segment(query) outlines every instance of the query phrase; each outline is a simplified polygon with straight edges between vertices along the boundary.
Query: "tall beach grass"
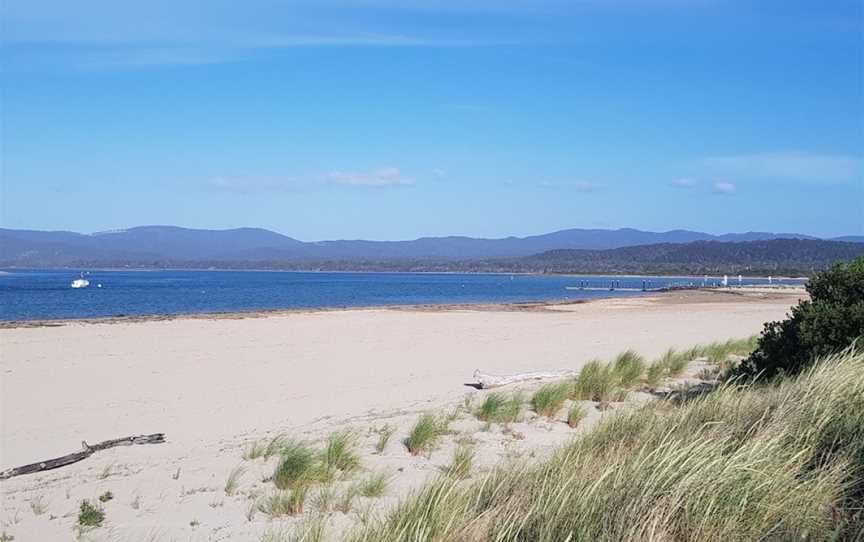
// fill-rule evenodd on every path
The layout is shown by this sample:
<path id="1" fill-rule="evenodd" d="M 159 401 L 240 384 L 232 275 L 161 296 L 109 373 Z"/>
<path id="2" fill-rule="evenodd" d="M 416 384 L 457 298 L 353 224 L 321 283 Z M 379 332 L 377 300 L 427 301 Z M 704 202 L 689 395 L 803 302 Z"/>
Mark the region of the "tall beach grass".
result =
<path id="1" fill-rule="evenodd" d="M 858 540 L 864 535 L 864 354 L 846 353 L 823 360 L 803 375 L 770 386 L 744 387 L 729 384 L 685 402 L 656 401 L 629 413 L 611 416 L 540 464 L 507 464 L 466 485 L 443 475 L 408 498 L 381 520 L 373 522 L 352 534 L 355 541 L 403 540 L 422 541 L 457 540 L 463 541 L 512 540 L 552 541 L 683 540 Z"/>

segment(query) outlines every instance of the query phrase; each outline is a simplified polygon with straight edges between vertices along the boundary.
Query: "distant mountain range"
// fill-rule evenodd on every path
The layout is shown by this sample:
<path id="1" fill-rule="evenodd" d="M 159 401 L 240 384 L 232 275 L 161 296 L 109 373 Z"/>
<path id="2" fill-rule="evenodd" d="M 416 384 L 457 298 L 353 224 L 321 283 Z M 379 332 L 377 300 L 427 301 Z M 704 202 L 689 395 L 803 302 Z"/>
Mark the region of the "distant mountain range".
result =
<path id="1" fill-rule="evenodd" d="M 804 234 L 753 232 L 717 235 L 685 230 L 650 232 L 627 228 L 614 230 L 592 229 L 569 229 L 536 236 L 489 239 L 457 236 L 420 238 L 408 241 L 382 241 L 344 240 L 305 242 L 265 229 L 247 228 L 224 230 L 204 230 L 165 226 L 143 226 L 123 230 L 86 234 L 70 232 L 0 229 L 0 265 L 46 267 L 75 265 L 80 263 L 121 265 L 126 264 L 157 266 L 161 263 L 182 264 L 186 262 L 314 262 L 460 261 L 521 258 L 549 251 L 574 250 L 606 250 L 648 245 L 669 245 L 706 241 L 729 243 L 783 239 L 818 239 Z M 846 236 L 831 240 L 864 244 L 864 236 Z"/>

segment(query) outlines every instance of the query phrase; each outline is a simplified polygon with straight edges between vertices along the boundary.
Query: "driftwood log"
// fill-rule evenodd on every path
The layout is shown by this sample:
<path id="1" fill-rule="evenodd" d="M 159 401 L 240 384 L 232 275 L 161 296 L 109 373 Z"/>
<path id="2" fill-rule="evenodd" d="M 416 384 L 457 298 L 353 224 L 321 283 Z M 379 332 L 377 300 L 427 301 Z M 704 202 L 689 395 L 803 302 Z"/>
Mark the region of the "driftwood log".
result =
<path id="1" fill-rule="evenodd" d="M 508 385 L 519 382 L 538 380 L 553 379 L 575 376 L 577 371 L 563 369 L 556 371 L 547 371 L 520 373 L 509 375 L 495 375 L 483 373 L 478 370 L 474 372 L 474 377 L 477 387 L 484 389 L 494 388 Z"/>
<path id="2" fill-rule="evenodd" d="M 5 470 L 0 472 L 0 480 L 8 479 L 16 476 L 49 470 L 61 467 L 84 460 L 97 451 L 119 446 L 125 446 L 145 444 L 156 444 L 165 442 L 164 433 L 156 433 L 156 434 L 132 436 L 104 441 L 90 446 L 87 442 L 82 442 L 83 450 L 60 457 Z"/>

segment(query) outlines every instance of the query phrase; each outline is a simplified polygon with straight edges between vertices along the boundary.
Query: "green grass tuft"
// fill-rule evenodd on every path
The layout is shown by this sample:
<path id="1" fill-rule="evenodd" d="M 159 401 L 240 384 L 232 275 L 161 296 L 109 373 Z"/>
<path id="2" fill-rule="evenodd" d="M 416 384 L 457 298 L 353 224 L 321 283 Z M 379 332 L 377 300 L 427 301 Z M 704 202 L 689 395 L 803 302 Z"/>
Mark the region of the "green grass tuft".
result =
<path id="1" fill-rule="evenodd" d="M 417 455 L 430 452 L 437 444 L 438 440 L 447 432 L 447 427 L 446 420 L 442 420 L 429 412 L 420 416 L 413 427 L 409 436 L 404 442 L 409 452 L 413 455 Z"/>
<path id="2" fill-rule="evenodd" d="M 262 498 L 259 502 L 257 507 L 259 511 L 272 518 L 302 514 L 308 489 L 307 484 L 296 484 L 292 490 L 288 491 L 278 491 L 268 496 Z"/>
<path id="3" fill-rule="evenodd" d="M 350 431 L 339 431 L 329 435 L 321 457 L 324 468 L 328 473 L 338 472 L 344 474 L 352 472 L 360 467 L 360 458 L 356 451 L 356 435 Z"/>
<path id="4" fill-rule="evenodd" d="M 297 484 L 305 484 L 320 475 L 316 467 L 315 452 L 305 443 L 294 441 L 285 441 L 281 447 L 280 458 L 273 476 L 273 481 L 277 488 L 283 490 L 288 489 Z"/>
<path id="5" fill-rule="evenodd" d="M 645 362 L 643 357 L 631 349 L 628 349 L 617 356 L 614 361 L 611 368 L 615 380 L 618 386 L 625 388 L 629 388 L 633 386 L 640 380 L 645 369 Z"/>
<path id="6" fill-rule="evenodd" d="M 572 428 L 576 428 L 587 415 L 587 410 L 581 403 L 574 402 L 568 411 L 567 421 L 568 425 Z"/>
<path id="7" fill-rule="evenodd" d="M 464 479 L 469 478 L 476 453 L 476 447 L 471 442 L 460 442 L 454 450 L 451 462 L 445 469 L 445 473 L 449 476 L 458 479 Z"/>
<path id="8" fill-rule="evenodd" d="M 486 396 L 475 414 L 478 419 L 490 423 L 512 423 L 517 421 L 521 412 L 523 401 L 522 395 L 517 392 L 508 395 L 500 392 L 492 392 Z"/>
<path id="9" fill-rule="evenodd" d="M 378 472 L 371 475 L 358 483 L 356 489 L 359 494 L 365 497 L 374 498 L 382 497 L 385 493 L 390 480 L 390 475 L 385 472 Z"/>
<path id="10" fill-rule="evenodd" d="M 572 398 L 576 400 L 608 401 L 616 385 L 616 377 L 608 366 L 596 359 L 585 364 L 580 371 L 574 382 Z"/>
<path id="11" fill-rule="evenodd" d="M 225 496 L 233 496 L 238 488 L 240 478 L 241 478 L 246 471 L 245 467 L 241 465 L 238 465 L 230 471 L 224 487 Z"/>
<path id="12" fill-rule="evenodd" d="M 564 403 L 570 395 L 572 390 L 572 385 L 568 382 L 560 382 L 562 383 L 547 384 L 538 389 L 531 397 L 531 405 L 533 410 L 541 416 L 552 417 L 561 409 Z"/>

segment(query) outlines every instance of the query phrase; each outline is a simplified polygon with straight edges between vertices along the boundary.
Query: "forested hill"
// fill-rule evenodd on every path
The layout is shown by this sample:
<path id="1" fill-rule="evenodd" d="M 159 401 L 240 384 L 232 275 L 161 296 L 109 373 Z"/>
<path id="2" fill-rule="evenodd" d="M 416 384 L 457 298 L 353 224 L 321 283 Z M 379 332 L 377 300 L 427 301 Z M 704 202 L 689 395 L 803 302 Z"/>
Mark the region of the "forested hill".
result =
<path id="1" fill-rule="evenodd" d="M 807 274 L 827 267 L 836 261 L 847 260 L 864 255 L 864 243 L 799 239 L 777 239 L 764 241 L 736 242 L 699 241 L 682 244 L 672 244 L 668 243 L 627 247 L 601 251 L 587 250 L 552 250 L 521 259 L 520 263 L 531 269 L 557 273 L 572 272 L 613 272 L 666 273 L 670 272 L 705 273 Z"/>
<path id="2" fill-rule="evenodd" d="M 81 259 L 68 262 L 64 267 L 85 268 L 265 269 L 270 270 L 319 271 L 449 272 L 551 273 L 616 274 L 727 274 L 804 276 L 826 268 L 836 262 L 864 256 L 864 243 L 798 239 L 775 239 L 777 240 L 738 242 L 701 241 L 682 244 L 664 243 L 603 250 L 552 250 L 521 258 L 475 259 L 452 260 L 448 259 L 327 259 L 296 261 L 277 259 L 210 259 L 180 260 L 154 258 L 110 259 Z"/>

